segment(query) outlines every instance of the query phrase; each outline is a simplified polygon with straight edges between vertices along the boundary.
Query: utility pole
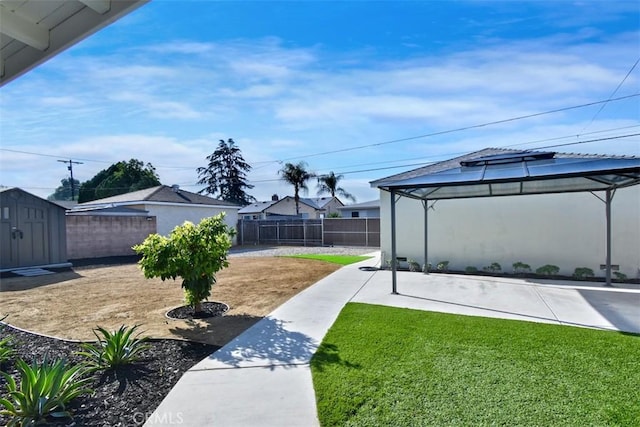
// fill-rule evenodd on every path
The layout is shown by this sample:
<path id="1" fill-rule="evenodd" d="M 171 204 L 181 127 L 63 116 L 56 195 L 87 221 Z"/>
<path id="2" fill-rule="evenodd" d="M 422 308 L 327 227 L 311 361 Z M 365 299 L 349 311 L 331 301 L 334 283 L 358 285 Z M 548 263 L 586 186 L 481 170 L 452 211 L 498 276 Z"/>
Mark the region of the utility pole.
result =
<path id="1" fill-rule="evenodd" d="M 65 160 L 58 160 L 58 162 L 61 162 L 66 164 L 68 163 L 67 167 L 70 172 L 71 184 L 71 191 L 72 201 L 75 200 L 75 186 L 73 174 L 73 164 L 83 164 L 82 162 L 72 161 L 71 159 L 67 161 Z"/>

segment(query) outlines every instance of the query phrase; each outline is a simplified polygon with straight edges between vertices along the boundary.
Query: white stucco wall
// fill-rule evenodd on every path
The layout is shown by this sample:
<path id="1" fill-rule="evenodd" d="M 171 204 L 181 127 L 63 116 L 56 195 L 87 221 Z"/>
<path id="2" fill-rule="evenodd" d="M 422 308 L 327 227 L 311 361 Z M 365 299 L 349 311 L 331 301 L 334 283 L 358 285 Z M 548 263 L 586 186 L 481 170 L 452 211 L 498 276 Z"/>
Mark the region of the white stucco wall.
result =
<path id="1" fill-rule="evenodd" d="M 504 271 L 511 271 L 513 263 L 519 261 L 530 265 L 533 270 L 545 264 L 558 265 L 562 274 L 571 275 L 576 267 L 587 267 L 593 269 L 597 276 L 605 276 L 598 266 L 605 263 L 605 204 L 590 193 L 567 193 L 563 194 L 448 200 L 437 201 L 433 210 L 429 210 L 428 224 L 429 238 L 428 261 L 435 266 L 438 262 L 448 260 L 450 269 L 464 270 L 468 265 L 480 269 L 494 262 L 500 263 Z M 612 264 L 620 264 L 620 272 L 631 278 L 640 277 L 640 186 L 617 190 L 612 203 Z M 403 198 L 396 204 L 397 226 L 397 254 L 424 263 L 424 210 L 420 201 Z M 381 249 L 387 258 L 391 258 L 390 217 L 390 194 L 381 190 Z M 604 192 L 597 193 L 604 198 Z"/>
<path id="2" fill-rule="evenodd" d="M 353 212 L 358 212 L 358 218 L 380 218 L 380 209 L 376 208 L 366 209 L 362 208 L 360 209 L 341 209 L 339 212 L 343 218 L 351 218 Z"/>
<path id="3" fill-rule="evenodd" d="M 199 223 L 202 219 L 216 215 L 224 211 L 226 213 L 225 218 L 225 223 L 231 228 L 236 229 L 237 225 L 239 208 L 226 208 L 203 205 L 173 205 L 145 204 L 144 209 L 148 211 L 150 216 L 156 216 L 157 220 L 157 233 L 163 235 L 168 235 L 177 225 L 181 225 L 186 221 L 190 221 L 195 224 Z"/>
<path id="4" fill-rule="evenodd" d="M 327 217 L 332 213 L 340 213 L 340 211 L 336 208 L 344 206 L 343 205 L 340 201 L 335 198 L 334 197 L 331 201 L 324 206 L 325 211 L 323 216 Z M 320 217 L 318 213 L 318 218 Z"/>

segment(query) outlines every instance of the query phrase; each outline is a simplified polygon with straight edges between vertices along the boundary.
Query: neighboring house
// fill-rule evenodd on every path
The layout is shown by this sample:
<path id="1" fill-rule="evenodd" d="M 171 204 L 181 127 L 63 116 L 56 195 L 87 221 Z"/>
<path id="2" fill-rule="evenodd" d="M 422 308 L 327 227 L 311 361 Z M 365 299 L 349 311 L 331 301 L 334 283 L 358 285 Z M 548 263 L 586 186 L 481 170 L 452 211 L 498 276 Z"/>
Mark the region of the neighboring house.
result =
<path id="1" fill-rule="evenodd" d="M 70 266 L 67 261 L 65 213 L 65 208 L 29 193 L 19 188 L 0 188 L 0 270 L 8 270 L 25 267 L 55 267 Z"/>
<path id="2" fill-rule="evenodd" d="M 337 208 L 342 218 L 380 218 L 380 199 L 376 200 L 365 202 L 347 205 Z"/>
<path id="3" fill-rule="evenodd" d="M 577 267 L 591 268 L 597 276 L 605 276 L 600 266 L 606 263 L 606 225 L 604 191 L 491 197 L 448 199 L 428 202 L 428 262 L 434 266 L 443 261 L 449 261 L 449 269 L 462 270 L 469 266 L 480 269 L 497 261 L 505 272 L 512 272 L 512 263 L 521 262 L 530 265 L 532 270 L 547 264 L 559 266 L 561 275 L 571 275 Z M 629 278 L 638 278 L 640 274 L 640 185 L 616 189 L 611 204 L 611 217 L 612 265 Z M 425 207 L 419 198 L 400 197 L 395 206 L 397 256 L 412 259 L 423 265 L 425 249 Z M 488 156 L 515 153 L 513 150 L 485 149 L 477 152 L 371 182 L 372 187 L 384 187 L 385 183 L 411 183 L 421 180 L 439 179 L 455 168 L 461 168 L 461 161 Z M 391 197 L 389 191 L 381 190 L 381 250 L 385 259 L 391 259 Z M 566 158 L 602 160 L 631 158 L 556 153 L 556 158 Z M 460 196 L 472 197 L 480 189 L 459 187 Z M 554 161 L 549 159 L 549 167 L 553 167 Z"/>
<path id="4" fill-rule="evenodd" d="M 202 219 L 224 212 L 226 224 L 230 227 L 235 228 L 238 218 L 238 211 L 241 207 L 234 204 L 180 189 L 178 185 L 170 186 L 162 185 L 146 189 L 106 198 L 80 204 L 70 211 L 72 214 L 90 209 L 96 211 L 116 207 L 124 207 L 146 212 L 145 216 L 155 217 L 157 222 L 157 234 L 168 235 L 176 226 L 188 221 L 198 224 Z"/>
<path id="5" fill-rule="evenodd" d="M 256 202 L 242 208 L 238 213 L 239 217 L 246 220 L 293 218 L 314 219 L 318 219 L 326 217 L 333 213 L 336 213 L 343 204 L 338 198 L 334 197 L 304 198 L 299 198 L 299 215 L 296 215 L 295 197 L 287 196 L 281 199 L 275 194 L 270 201 L 266 201 Z"/>

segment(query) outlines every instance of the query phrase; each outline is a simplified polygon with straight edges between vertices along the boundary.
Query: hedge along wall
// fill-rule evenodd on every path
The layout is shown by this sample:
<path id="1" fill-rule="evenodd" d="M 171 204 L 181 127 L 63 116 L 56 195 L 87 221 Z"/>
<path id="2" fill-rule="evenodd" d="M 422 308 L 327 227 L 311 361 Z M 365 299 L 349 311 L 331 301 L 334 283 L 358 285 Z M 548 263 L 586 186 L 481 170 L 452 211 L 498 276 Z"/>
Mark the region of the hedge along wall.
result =
<path id="1" fill-rule="evenodd" d="M 148 235 L 156 232 L 157 224 L 155 216 L 131 216 L 99 215 L 66 215 L 67 255 L 69 259 L 97 258 L 102 257 L 135 255 L 131 247 L 142 242 Z"/>

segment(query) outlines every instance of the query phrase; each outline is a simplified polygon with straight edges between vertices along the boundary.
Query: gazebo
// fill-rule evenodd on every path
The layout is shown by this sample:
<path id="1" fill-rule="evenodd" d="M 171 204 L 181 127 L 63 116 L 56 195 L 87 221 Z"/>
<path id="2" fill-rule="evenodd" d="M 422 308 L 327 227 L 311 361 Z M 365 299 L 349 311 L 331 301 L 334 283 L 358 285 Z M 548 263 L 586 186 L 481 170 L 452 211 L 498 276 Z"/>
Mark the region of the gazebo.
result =
<path id="1" fill-rule="evenodd" d="M 611 286 L 611 202 L 617 189 L 640 184 L 640 157 L 599 157 L 561 156 L 554 152 L 542 151 L 518 151 L 482 156 L 461 161 L 456 165 L 450 165 L 435 172 L 420 174 L 406 178 L 390 178 L 374 182 L 375 186 L 390 193 L 391 249 L 392 293 L 397 294 L 396 203 L 402 197 L 420 200 L 424 208 L 424 255 L 426 263 L 428 252 L 428 234 L 427 230 L 429 201 L 452 199 L 543 194 L 555 193 L 590 192 L 604 202 L 606 223 L 606 285 Z M 595 192 L 605 192 L 602 196 Z"/>

